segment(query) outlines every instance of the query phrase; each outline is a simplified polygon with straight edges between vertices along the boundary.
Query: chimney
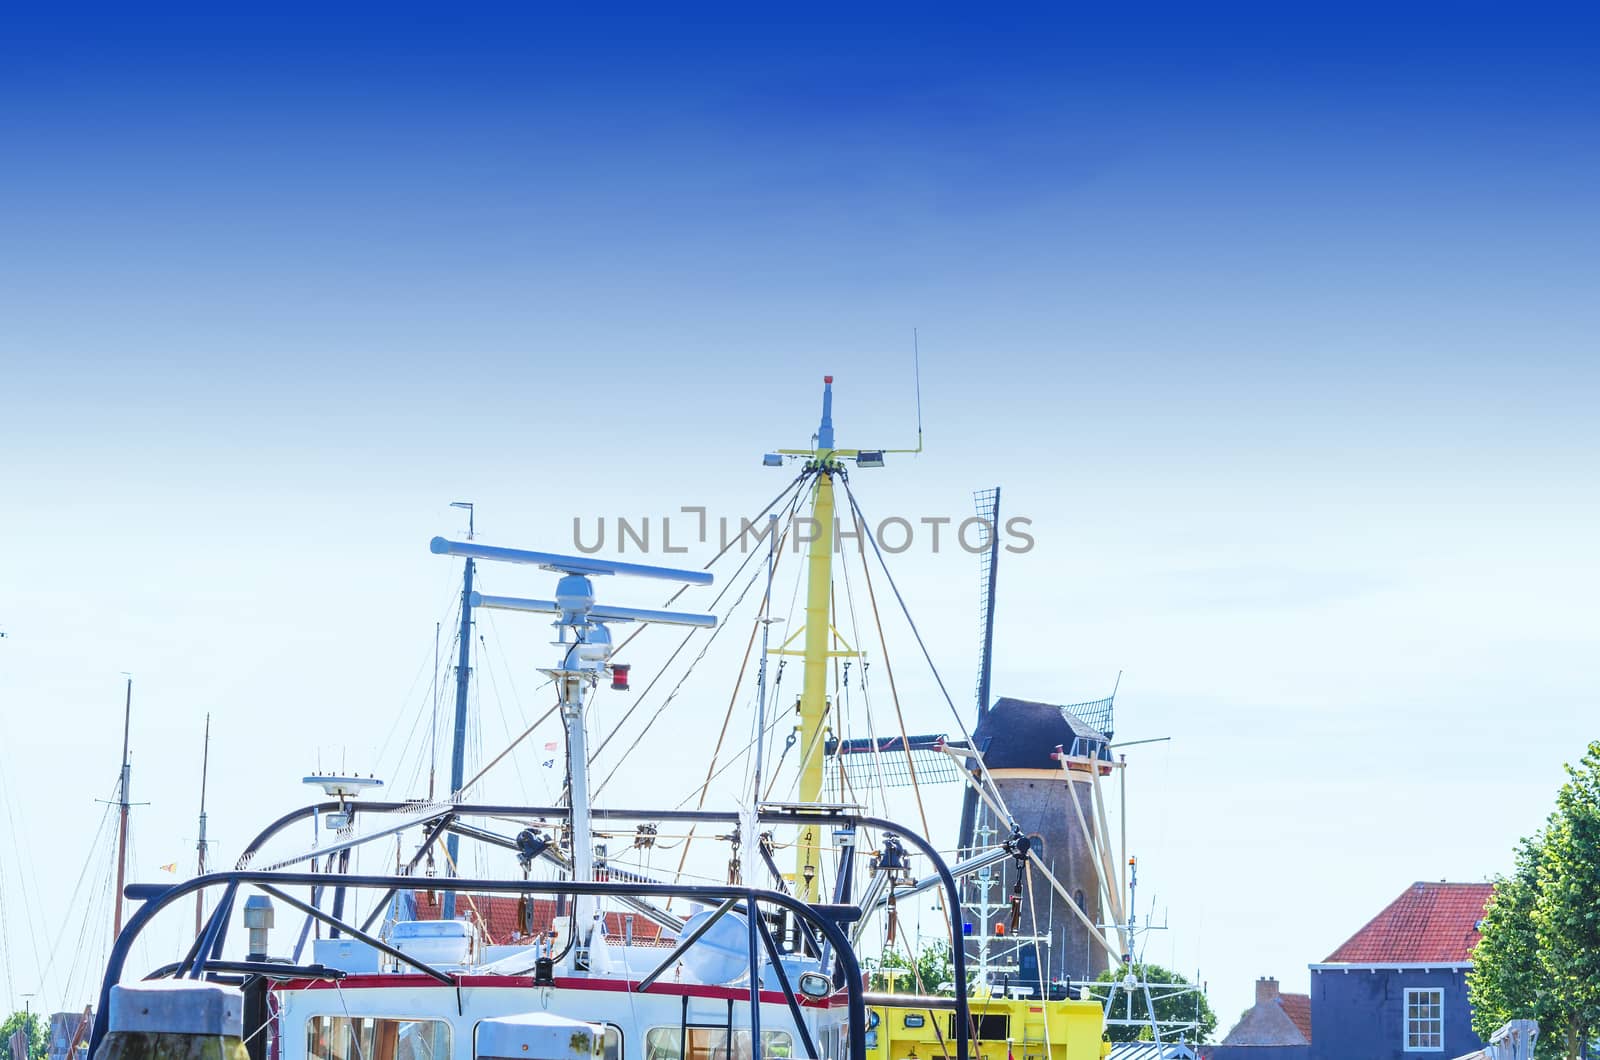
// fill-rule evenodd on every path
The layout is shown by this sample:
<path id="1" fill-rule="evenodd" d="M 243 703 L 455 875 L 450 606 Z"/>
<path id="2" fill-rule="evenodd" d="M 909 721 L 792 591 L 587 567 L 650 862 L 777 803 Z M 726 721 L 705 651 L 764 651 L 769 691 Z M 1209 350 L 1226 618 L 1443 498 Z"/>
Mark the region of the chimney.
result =
<path id="1" fill-rule="evenodd" d="M 1272 977 L 1262 977 L 1257 980 L 1255 987 L 1255 997 L 1257 1006 L 1269 1001 L 1276 1001 L 1279 996 L 1279 981 Z"/>

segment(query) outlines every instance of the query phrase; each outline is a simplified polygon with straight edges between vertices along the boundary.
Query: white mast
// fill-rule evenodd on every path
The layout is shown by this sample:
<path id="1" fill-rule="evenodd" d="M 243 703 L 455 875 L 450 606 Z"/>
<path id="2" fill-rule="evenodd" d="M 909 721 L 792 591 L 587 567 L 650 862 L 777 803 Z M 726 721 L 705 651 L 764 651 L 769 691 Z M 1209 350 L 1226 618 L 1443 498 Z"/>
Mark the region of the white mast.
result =
<path id="1" fill-rule="evenodd" d="M 705 586 L 713 582 L 711 573 L 530 551 L 434 538 L 430 546 L 432 553 L 537 566 L 561 574 L 554 600 L 493 596 L 472 592 L 469 606 L 556 614 L 557 646 L 564 649 L 560 665 L 542 671 L 556 683 L 567 740 L 573 882 L 594 883 L 594 855 L 588 782 L 588 754 L 583 713 L 585 696 L 603 673 L 612 672 L 614 689 L 626 690 L 626 668 L 608 664 L 613 644 L 607 623 L 637 621 L 708 628 L 717 624 L 713 615 L 596 605 L 592 576 L 625 575 Z M 578 895 L 573 901 L 572 938 L 567 966 L 573 970 L 587 969 L 589 943 L 597 906 L 592 896 Z"/>

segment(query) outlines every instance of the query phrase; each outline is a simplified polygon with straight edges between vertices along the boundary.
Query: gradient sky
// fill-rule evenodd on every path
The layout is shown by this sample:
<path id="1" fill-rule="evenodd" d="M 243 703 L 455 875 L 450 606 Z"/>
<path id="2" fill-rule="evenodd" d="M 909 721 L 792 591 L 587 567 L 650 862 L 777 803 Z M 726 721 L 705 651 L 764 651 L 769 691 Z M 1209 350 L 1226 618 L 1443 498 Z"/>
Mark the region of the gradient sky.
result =
<path id="1" fill-rule="evenodd" d="M 1226 1029 L 1263 973 L 1304 990 L 1306 971 L 1412 880 L 1491 876 L 1548 810 L 1561 770 L 1596 733 L 1596 520 L 1600 45 L 1592 21 L 1559 7 L 1463 5 L 1206 5 L 951 16 L 927 8 L 690 11 L 581 18 L 508 5 L 447 13 L 379 7 L 219 16 L 213 9 L 6 14 L 0 39 L 0 600 L 0 857 L 7 944 L 0 1003 L 80 1006 L 51 942 L 79 938 L 67 903 L 116 775 L 123 670 L 134 672 L 138 878 L 192 856 L 200 725 L 214 712 L 212 832 L 224 863 L 269 814 L 304 800 L 296 781 L 323 757 L 389 768 L 457 574 L 424 543 L 460 526 L 447 501 L 471 498 L 491 542 L 565 548 L 573 517 L 755 511 L 780 484 L 755 456 L 810 434 L 821 373 L 836 374 L 841 442 L 907 446 L 915 433 L 910 331 L 920 329 L 925 454 L 855 480 L 871 512 L 964 517 L 974 488 L 1002 484 L 1010 511 L 1033 518 L 1038 548 L 1002 563 L 996 692 L 1067 702 L 1105 695 L 1121 670 L 1119 736 L 1174 738 L 1135 756 L 1130 825 L 1148 889 L 1171 925 L 1149 956 L 1202 972 Z M 967 555 L 912 549 L 898 575 L 959 705 L 970 711 L 977 571 Z M 930 730 L 951 724 L 932 681 L 904 655 L 902 698 Z M 530 712 L 540 635 L 503 626 L 507 663 Z M 683 732 L 721 718 L 727 682 L 683 701 Z M 638 791 L 686 780 L 657 760 L 641 767 Z M 479 742 L 491 754 L 514 719 L 484 715 Z M 507 592 L 544 586 L 496 572 Z"/>

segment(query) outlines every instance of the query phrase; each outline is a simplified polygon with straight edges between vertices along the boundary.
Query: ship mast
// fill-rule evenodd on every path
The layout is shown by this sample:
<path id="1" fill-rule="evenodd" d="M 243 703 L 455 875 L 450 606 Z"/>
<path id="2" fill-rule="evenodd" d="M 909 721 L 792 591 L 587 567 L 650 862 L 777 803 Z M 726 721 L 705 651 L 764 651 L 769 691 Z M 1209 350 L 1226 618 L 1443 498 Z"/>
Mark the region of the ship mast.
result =
<path id="1" fill-rule="evenodd" d="M 453 742 L 452 747 L 450 789 L 452 799 L 460 798 L 460 788 L 464 781 L 464 762 L 467 727 L 468 700 L 470 685 L 470 660 L 473 584 L 476 561 L 470 556 L 465 560 L 461 601 Z M 447 861 L 447 875 L 459 876 L 457 861 L 459 849 L 459 837 L 453 832 L 446 837 Z M 449 890 L 444 896 L 442 918 L 448 920 L 456 915 L 456 893 Z M 474 508 L 470 502 L 452 502 L 450 506 L 467 510 L 469 522 L 467 542 L 474 539 Z"/>
<path id="2" fill-rule="evenodd" d="M 768 466 L 780 466 L 784 456 L 805 459 L 807 472 L 814 474 L 809 525 L 807 588 L 803 633 L 802 649 L 789 649 L 793 636 L 773 654 L 803 656 L 803 683 L 799 706 L 798 739 L 801 752 L 798 797 L 801 804 L 819 803 L 823 788 L 825 729 L 830 706 L 827 695 L 828 662 L 831 658 L 858 656 L 847 645 L 832 647 L 841 641 L 831 623 L 831 563 L 836 542 L 834 476 L 844 476 L 845 460 L 854 460 L 859 468 L 883 467 L 884 452 L 921 453 L 920 392 L 918 442 L 916 449 L 892 450 L 837 449 L 832 418 L 832 375 L 824 377 L 822 415 L 810 449 L 779 450 L 764 459 Z M 819 901 L 818 877 L 822 850 L 818 827 L 805 824 L 796 841 L 795 895 L 805 902 Z"/>
<path id="3" fill-rule="evenodd" d="M 714 581 L 710 573 L 539 552 L 434 538 L 429 549 L 435 554 L 537 566 L 560 574 L 553 600 L 470 594 L 463 606 L 554 614 L 562 660 L 557 666 L 540 670 L 556 685 L 568 745 L 571 875 L 574 882 L 593 883 L 595 864 L 588 779 L 589 767 L 584 719 L 585 695 L 609 672 L 614 690 L 627 690 L 627 666 L 609 664 L 613 641 L 607 624 L 622 622 L 659 623 L 706 628 L 716 626 L 715 615 L 597 605 L 591 577 L 612 575 L 633 576 L 707 587 Z M 575 895 L 572 902 L 570 968 L 587 969 L 590 935 L 598 912 L 595 896 Z"/>
<path id="4" fill-rule="evenodd" d="M 130 809 L 131 805 L 129 786 L 131 774 L 131 766 L 129 758 L 129 737 L 131 721 L 131 675 L 126 681 L 125 704 L 124 737 L 118 796 L 119 820 L 116 884 L 113 899 L 113 944 L 121 932 L 123 913 L 123 896 L 126 872 L 127 848 Z"/>
<path id="5" fill-rule="evenodd" d="M 834 432 L 831 415 L 831 376 L 825 376 L 822 415 L 810 461 L 816 472 L 812 500 L 804 634 L 803 683 L 799 711 L 800 782 L 798 799 L 805 804 L 820 801 L 824 778 L 823 730 L 829 705 L 826 694 L 827 663 L 830 656 L 831 567 L 834 539 L 833 476 L 840 467 L 834 449 Z M 815 825 L 805 825 L 796 844 L 796 895 L 806 903 L 817 902 L 821 850 L 819 831 Z"/>
<path id="6" fill-rule="evenodd" d="M 209 731 L 210 713 L 206 717 L 203 750 L 197 849 L 197 875 L 204 875 L 206 871 L 207 841 L 207 815 L 205 806 L 208 774 L 209 746 Z M 195 929 L 197 936 L 202 929 L 204 909 L 204 889 L 196 891 Z"/>

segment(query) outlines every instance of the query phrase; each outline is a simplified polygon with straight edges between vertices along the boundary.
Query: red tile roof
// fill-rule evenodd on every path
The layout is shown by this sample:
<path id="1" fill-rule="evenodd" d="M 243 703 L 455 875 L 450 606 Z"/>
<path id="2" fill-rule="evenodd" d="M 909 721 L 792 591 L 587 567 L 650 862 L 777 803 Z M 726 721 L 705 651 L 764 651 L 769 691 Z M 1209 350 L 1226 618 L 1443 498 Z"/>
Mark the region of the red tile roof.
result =
<path id="1" fill-rule="evenodd" d="M 1325 963 L 1373 964 L 1422 963 L 1467 963 L 1480 935 L 1478 927 L 1494 886 L 1489 883 L 1417 882 L 1326 958 Z"/>
<path id="2" fill-rule="evenodd" d="M 513 935 L 523 931 L 518 908 L 519 899 L 513 895 L 458 894 L 457 907 L 458 916 L 465 915 L 483 928 L 489 944 L 508 944 L 513 942 Z M 633 917 L 632 939 L 638 945 L 666 944 L 672 937 L 664 936 L 659 925 L 640 914 Z M 536 934 L 550 931 L 555 913 L 554 899 L 534 898 L 533 903 L 533 927 Z M 416 895 L 416 916 L 422 920 L 440 919 L 442 907 L 437 893 L 418 889 Z M 608 911 L 605 915 L 605 929 L 608 941 L 619 942 L 625 938 L 625 914 Z"/>
<path id="3" fill-rule="evenodd" d="M 1309 1043 L 1312 1037 L 1311 1012 L 1311 1000 L 1308 994 L 1281 993 L 1279 997 L 1281 1008 Z"/>

